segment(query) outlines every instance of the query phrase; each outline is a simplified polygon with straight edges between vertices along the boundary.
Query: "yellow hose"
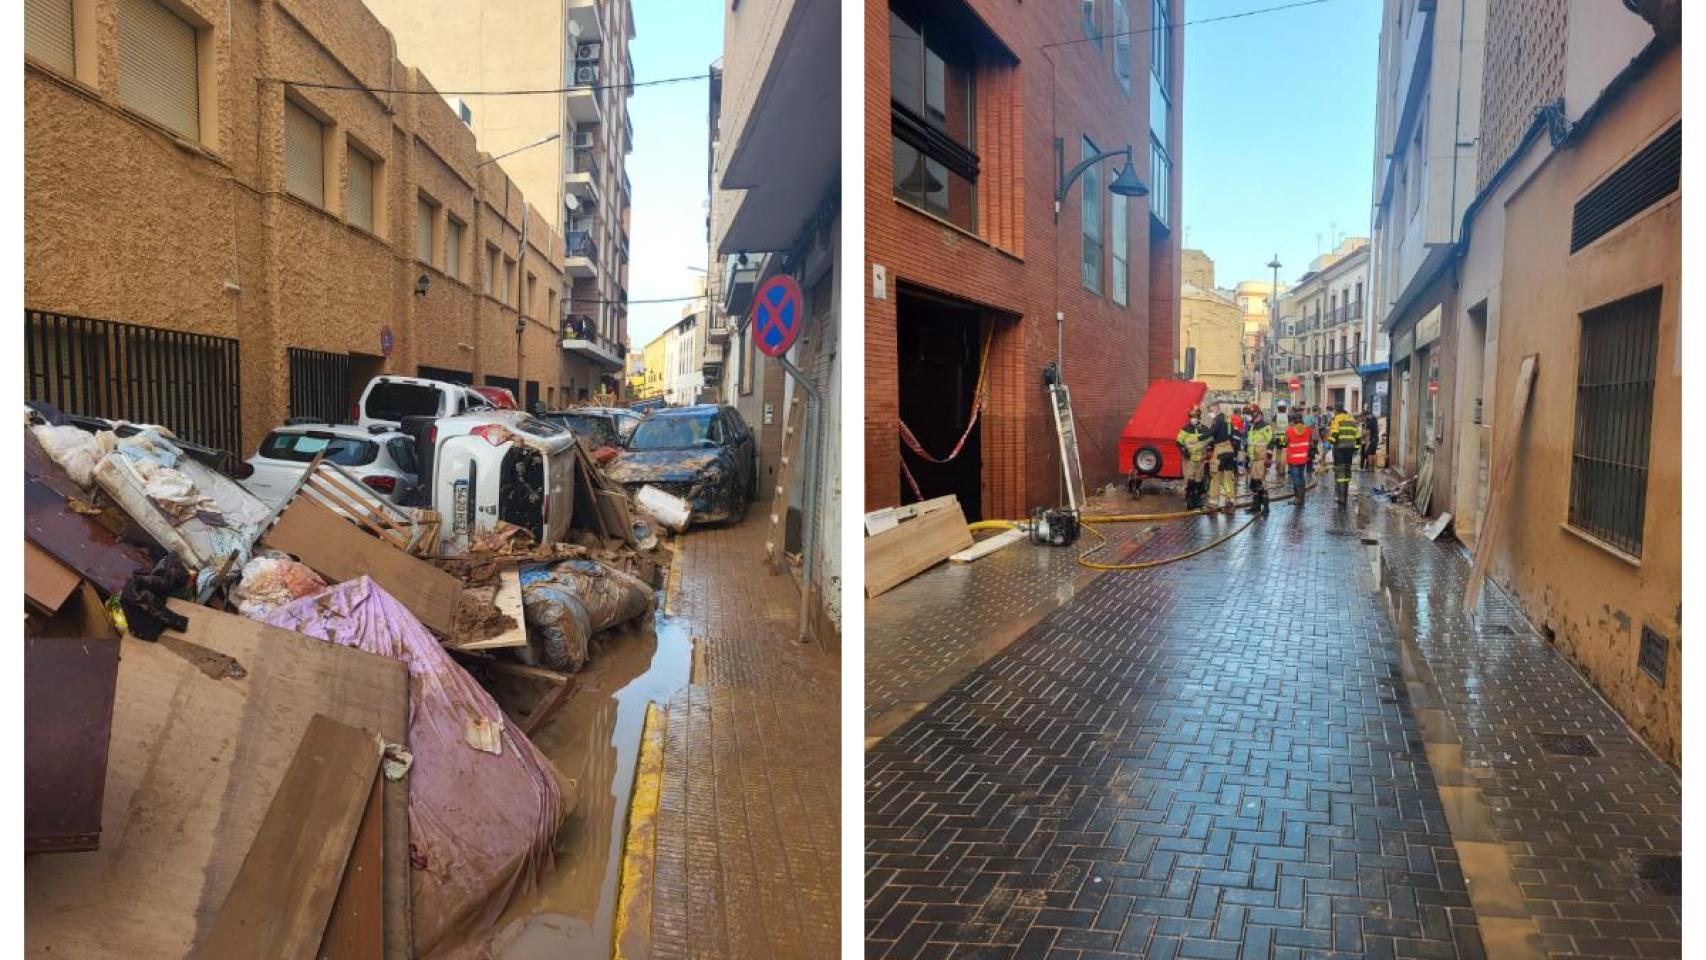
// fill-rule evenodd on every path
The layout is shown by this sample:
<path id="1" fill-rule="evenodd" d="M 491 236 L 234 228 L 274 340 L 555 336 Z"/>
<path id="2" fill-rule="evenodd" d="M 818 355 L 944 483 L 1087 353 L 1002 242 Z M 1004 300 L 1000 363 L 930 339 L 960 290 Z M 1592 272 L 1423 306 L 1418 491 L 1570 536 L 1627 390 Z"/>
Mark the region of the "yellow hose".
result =
<path id="1" fill-rule="evenodd" d="M 1088 560 L 1089 556 L 1111 545 L 1111 541 L 1092 527 L 1085 527 L 1086 531 L 1096 536 L 1102 542 L 1078 555 L 1076 560 L 1079 565 L 1092 569 L 1105 571 L 1126 570 L 1139 570 L 1162 566 L 1194 557 L 1225 542 L 1245 530 L 1255 522 L 1256 516 L 1252 515 L 1236 528 L 1215 540 L 1185 553 L 1171 557 L 1127 563 L 1105 563 Z"/>
<path id="2" fill-rule="evenodd" d="M 968 524 L 969 531 L 974 532 L 989 530 L 1009 530 L 1018 528 L 1018 522 L 998 519 L 981 521 Z"/>

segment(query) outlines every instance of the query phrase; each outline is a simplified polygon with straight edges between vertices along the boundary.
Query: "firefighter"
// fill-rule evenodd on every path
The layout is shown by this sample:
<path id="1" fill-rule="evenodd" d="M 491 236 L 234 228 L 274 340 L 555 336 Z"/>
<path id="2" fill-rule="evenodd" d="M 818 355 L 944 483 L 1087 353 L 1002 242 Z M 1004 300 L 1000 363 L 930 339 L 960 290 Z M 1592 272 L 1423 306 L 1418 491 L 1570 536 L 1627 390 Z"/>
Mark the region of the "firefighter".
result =
<path id="1" fill-rule="evenodd" d="M 1246 420 L 1245 450 L 1249 466 L 1248 483 L 1252 498 L 1251 513 L 1267 515 L 1269 507 L 1269 495 L 1267 487 L 1267 479 L 1273 458 L 1272 450 L 1277 442 L 1273 426 L 1267 422 L 1259 405 L 1253 403 L 1248 406 Z"/>
<path id="2" fill-rule="evenodd" d="M 1342 404 L 1335 407 L 1335 414 L 1329 426 L 1327 437 L 1332 446 L 1335 475 L 1335 494 L 1337 503 L 1343 505 L 1347 503 L 1352 467 L 1360 446 L 1362 437 L 1361 428 L 1356 419 L 1347 413 Z"/>
<path id="3" fill-rule="evenodd" d="M 1295 409 L 1289 414 L 1289 423 L 1284 436 L 1286 463 L 1293 493 L 1293 507 L 1302 505 L 1306 491 L 1308 472 L 1313 459 L 1314 443 L 1314 431 L 1305 425 L 1303 413 Z"/>
<path id="4" fill-rule="evenodd" d="M 1225 414 L 1217 412 L 1210 427 L 1211 463 L 1209 510 L 1221 510 L 1229 513 L 1234 509 L 1236 494 L 1237 461 L 1240 448 L 1240 439 Z"/>
<path id="5" fill-rule="evenodd" d="M 1202 409 L 1194 406 L 1189 410 L 1187 422 L 1176 435 L 1176 444 L 1180 450 L 1185 484 L 1185 504 L 1187 511 L 1200 509 L 1207 491 L 1207 462 L 1209 450 L 1208 432 L 1201 419 Z"/>

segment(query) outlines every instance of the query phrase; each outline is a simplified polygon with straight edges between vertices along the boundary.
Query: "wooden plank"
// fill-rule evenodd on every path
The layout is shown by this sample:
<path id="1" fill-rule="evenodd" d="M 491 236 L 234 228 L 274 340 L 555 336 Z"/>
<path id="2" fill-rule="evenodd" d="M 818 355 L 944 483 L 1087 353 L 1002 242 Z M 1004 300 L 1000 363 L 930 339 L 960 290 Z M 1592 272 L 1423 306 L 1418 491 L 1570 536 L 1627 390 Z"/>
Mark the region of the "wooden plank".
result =
<path id="1" fill-rule="evenodd" d="M 262 538 L 266 545 L 295 555 L 333 584 L 366 575 L 403 604 L 428 628 L 446 637 L 452 632 L 460 599 L 461 581 L 429 563 L 363 533 L 359 529 L 310 497 L 299 497 L 287 507 L 272 530 Z"/>
<path id="2" fill-rule="evenodd" d="M 382 780 L 375 779 L 356 835 L 318 955 L 321 960 L 381 960 L 384 956 L 383 895 L 383 831 Z"/>
<path id="3" fill-rule="evenodd" d="M 78 574 L 27 537 L 24 542 L 24 590 L 26 601 L 50 617 L 70 598 L 82 581 Z"/>
<path id="4" fill-rule="evenodd" d="M 167 633 L 158 644 L 122 638 L 102 820 L 102 848 L 94 853 L 25 859 L 24 903 L 27 955 L 48 960 L 70 957 L 123 957 L 127 960 L 180 960 L 207 933 L 314 714 L 376 732 L 391 742 L 407 742 L 408 676 L 405 664 L 174 599 L 169 606 L 190 621 L 184 634 Z M 386 958 L 412 958 L 407 779 L 384 782 L 384 874 Z"/>
<path id="5" fill-rule="evenodd" d="M 625 493 L 609 490 L 598 490 L 596 496 L 604 526 L 611 531 L 611 536 L 616 536 L 631 544 L 634 542 L 632 521 L 629 509 L 629 500 Z"/>
<path id="6" fill-rule="evenodd" d="M 938 509 L 901 524 L 894 529 L 866 539 L 865 562 L 867 597 L 874 597 L 944 560 L 953 553 L 971 546 L 974 542 L 957 501 L 945 509 Z"/>
<path id="7" fill-rule="evenodd" d="M 1528 354 L 1521 362 L 1510 415 L 1504 419 L 1508 426 L 1504 440 L 1497 448 L 1499 462 L 1493 477 L 1485 516 L 1482 522 L 1468 580 L 1463 597 L 1463 611 L 1472 614 L 1476 607 L 1498 532 L 1498 524 L 1510 477 L 1516 461 L 1521 431 L 1525 423 L 1534 379 L 1537 375 L 1538 354 Z"/>
<path id="8" fill-rule="evenodd" d="M 1028 535 L 1024 530 L 1015 529 L 1002 532 L 994 536 L 978 542 L 972 547 L 949 556 L 949 561 L 964 563 L 973 562 L 1012 544 L 1026 539 Z"/>
<path id="9" fill-rule="evenodd" d="M 242 956 L 261 956 L 283 960 L 313 960 L 322 941 L 370 795 L 374 796 L 381 752 L 380 739 L 372 732 L 317 715 L 313 716 L 210 931 L 193 956 L 207 959 Z"/>
<path id="10" fill-rule="evenodd" d="M 913 503 L 894 508 L 894 516 L 897 522 L 903 522 L 947 507 L 958 503 L 957 496 L 950 494 L 928 500 Z"/>
<path id="11" fill-rule="evenodd" d="M 518 568 L 510 567 L 499 571 L 499 584 L 492 601 L 500 612 L 511 617 L 513 627 L 494 637 L 463 643 L 453 643 L 446 645 L 451 649 L 461 652 L 468 652 L 504 648 L 525 647 L 528 641 L 524 616 L 523 594 Z"/>
<path id="12" fill-rule="evenodd" d="M 524 734 L 531 738 L 537 730 L 557 712 L 567 699 L 573 687 L 571 677 L 563 676 L 528 715 L 522 729 Z"/>

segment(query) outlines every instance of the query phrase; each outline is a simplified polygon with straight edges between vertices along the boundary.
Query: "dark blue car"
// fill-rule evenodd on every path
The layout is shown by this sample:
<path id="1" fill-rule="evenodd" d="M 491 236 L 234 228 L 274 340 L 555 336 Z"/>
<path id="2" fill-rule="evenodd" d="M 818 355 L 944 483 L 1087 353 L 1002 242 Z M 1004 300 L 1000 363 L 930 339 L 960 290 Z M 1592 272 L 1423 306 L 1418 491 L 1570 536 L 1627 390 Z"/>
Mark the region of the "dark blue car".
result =
<path id="1" fill-rule="evenodd" d="M 740 521 L 756 492 L 756 441 L 737 409 L 723 404 L 661 409 L 641 422 L 618 457 L 605 470 L 632 495 L 648 484 L 690 502 L 693 522 Z"/>

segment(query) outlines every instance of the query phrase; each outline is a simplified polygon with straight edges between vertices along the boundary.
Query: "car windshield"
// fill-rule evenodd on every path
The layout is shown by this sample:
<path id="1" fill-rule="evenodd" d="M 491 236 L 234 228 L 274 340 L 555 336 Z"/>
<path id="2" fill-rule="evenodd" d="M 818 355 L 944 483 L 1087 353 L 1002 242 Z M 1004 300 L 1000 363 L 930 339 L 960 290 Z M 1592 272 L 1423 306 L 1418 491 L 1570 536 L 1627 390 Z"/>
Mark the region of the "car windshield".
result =
<path id="1" fill-rule="evenodd" d="M 339 465 L 349 467 L 362 466 L 372 462 L 377 455 L 377 444 L 371 441 L 318 432 L 299 433 L 274 431 L 267 436 L 260 447 L 259 455 L 265 458 L 290 462 L 307 463 L 317 455 L 323 455 L 326 460 Z"/>
<path id="2" fill-rule="evenodd" d="M 629 444 L 631 450 L 644 450 L 684 449 L 700 446 L 702 441 L 708 441 L 714 420 L 714 414 L 654 417 L 644 420 L 636 429 Z"/>
<path id="3" fill-rule="evenodd" d="M 404 416 L 438 416 L 441 393 L 437 387 L 399 382 L 375 383 L 369 390 L 366 401 L 366 414 L 370 419 L 400 422 Z"/>
<path id="4" fill-rule="evenodd" d="M 595 414 L 568 414 L 557 418 L 568 427 L 576 437 L 594 449 L 607 446 L 618 446 L 619 442 L 611 418 Z"/>

